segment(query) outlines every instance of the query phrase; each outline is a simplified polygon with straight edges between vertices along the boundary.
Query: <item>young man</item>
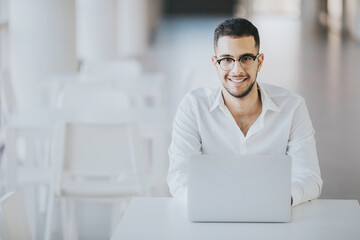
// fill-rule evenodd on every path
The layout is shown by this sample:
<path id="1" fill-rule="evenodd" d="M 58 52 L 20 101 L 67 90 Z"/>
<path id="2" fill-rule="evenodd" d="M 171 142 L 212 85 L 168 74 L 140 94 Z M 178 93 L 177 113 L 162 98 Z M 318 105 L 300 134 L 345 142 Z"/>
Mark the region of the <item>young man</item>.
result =
<path id="1" fill-rule="evenodd" d="M 195 154 L 252 155 L 264 154 L 271 155 L 288 155 L 292 157 L 292 195 L 291 204 L 296 205 L 318 197 L 321 193 L 322 183 L 318 161 L 312 124 L 303 98 L 295 93 L 273 85 L 257 82 L 256 78 L 264 62 L 264 54 L 260 53 L 260 41 L 257 28 L 246 19 L 237 18 L 224 21 L 216 29 L 214 35 L 214 43 L 215 55 L 212 60 L 222 84 L 220 89 L 201 88 L 193 91 L 186 95 L 180 104 L 173 125 L 172 141 L 169 150 L 170 166 L 168 176 L 168 182 L 170 191 L 174 197 L 187 204 L 187 166 L 188 156 Z"/>

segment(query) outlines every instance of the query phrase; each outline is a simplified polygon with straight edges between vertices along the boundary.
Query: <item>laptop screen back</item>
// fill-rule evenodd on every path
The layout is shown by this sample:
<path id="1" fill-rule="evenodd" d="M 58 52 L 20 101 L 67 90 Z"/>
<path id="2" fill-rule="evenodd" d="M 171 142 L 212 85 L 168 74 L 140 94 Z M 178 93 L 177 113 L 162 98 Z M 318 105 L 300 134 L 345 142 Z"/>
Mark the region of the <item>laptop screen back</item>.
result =
<path id="1" fill-rule="evenodd" d="M 196 155 L 189 158 L 188 193 L 188 216 L 191 221 L 220 222 L 286 222 L 290 221 L 291 215 L 291 158 L 288 156 L 273 156 L 269 155 L 261 156 L 228 156 Z"/>

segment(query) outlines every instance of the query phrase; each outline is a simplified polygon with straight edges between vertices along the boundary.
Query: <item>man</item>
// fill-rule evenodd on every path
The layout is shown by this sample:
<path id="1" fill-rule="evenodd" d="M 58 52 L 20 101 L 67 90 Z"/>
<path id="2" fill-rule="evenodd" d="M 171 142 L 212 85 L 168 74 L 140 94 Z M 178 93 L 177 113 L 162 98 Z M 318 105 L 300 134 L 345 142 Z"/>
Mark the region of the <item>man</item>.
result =
<path id="1" fill-rule="evenodd" d="M 224 21 L 216 29 L 214 35 L 214 43 L 215 55 L 212 60 L 222 84 L 220 89 L 201 88 L 188 93 L 181 102 L 174 121 L 172 139 L 169 149 L 170 166 L 168 176 L 168 182 L 170 191 L 174 197 L 187 204 L 187 166 L 188 156 L 195 154 L 252 155 L 264 154 L 271 155 L 282 155 L 286 154 L 292 157 L 292 175 L 291 204 L 296 205 L 318 197 L 321 193 L 322 183 L 316 150 L 313 127 L 303 98 L 295 93 L 273 85 L 257 82 L 256 78 L 264 62 L 264 54 L 260 53 L 260 41 L 257 28 L 246 19 L 237 18 Z"/>

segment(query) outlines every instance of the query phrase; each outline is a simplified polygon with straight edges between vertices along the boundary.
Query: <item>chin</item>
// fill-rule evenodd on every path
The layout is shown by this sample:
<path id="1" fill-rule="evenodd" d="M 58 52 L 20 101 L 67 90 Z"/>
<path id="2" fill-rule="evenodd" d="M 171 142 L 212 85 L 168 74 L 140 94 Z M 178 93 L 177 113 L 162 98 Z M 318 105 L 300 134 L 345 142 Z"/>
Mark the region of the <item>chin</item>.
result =
<path id="1" fill-rule="evenodd" d="M 233 90 L 232 92 L 230 87 L 226 87 L 224 86 L 228 93 L 232 96 L 236 98 L 243 98 L 247 96 L 252 90 L 254 85 L 255 85 L 256 81 L 254 81 L 248 86 L 247 86 L 246 90 L 240 91 L 242 92 L 236 91 L 235 93 Z"/>

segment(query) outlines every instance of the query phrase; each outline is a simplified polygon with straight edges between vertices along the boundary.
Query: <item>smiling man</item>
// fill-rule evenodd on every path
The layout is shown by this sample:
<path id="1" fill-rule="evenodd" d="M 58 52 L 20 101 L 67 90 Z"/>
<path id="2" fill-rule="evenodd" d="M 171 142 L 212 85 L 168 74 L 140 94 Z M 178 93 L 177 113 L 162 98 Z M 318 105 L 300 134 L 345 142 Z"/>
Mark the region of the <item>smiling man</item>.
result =
<path id="1" fill-rule="evenodd" d="M 169 150 L 169 156 L 170 164 L 168 176 L 168 182 L 171 194 L 185 204 L 187 203 L 187 166 L 188 156 L 196 154 L 239 155 L 289 155 L 292 159 L 292 195 L 291 204 L 296 205 L 318 197 L 321 192 L 322 184 L 315 143 L 314 132 L 304 99 L 297 94 L 283 88 L 268 84 L 257 82 L 257 75 L 264 62 L 264 54 L 259 52 L 260 48 L 260 40 L 257 28 L 246 19 L 236 18 L 224 21 L 215 29 L 214 38 L 214 45 L 215 55 L 211 58 L 223 87 L 219 89 L 201 88 L 188 93 L 183 99 L 176 114 L 173 126 L 172 140 Z"/>

